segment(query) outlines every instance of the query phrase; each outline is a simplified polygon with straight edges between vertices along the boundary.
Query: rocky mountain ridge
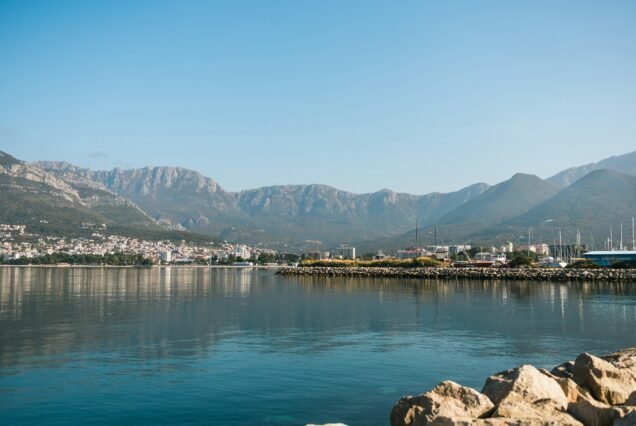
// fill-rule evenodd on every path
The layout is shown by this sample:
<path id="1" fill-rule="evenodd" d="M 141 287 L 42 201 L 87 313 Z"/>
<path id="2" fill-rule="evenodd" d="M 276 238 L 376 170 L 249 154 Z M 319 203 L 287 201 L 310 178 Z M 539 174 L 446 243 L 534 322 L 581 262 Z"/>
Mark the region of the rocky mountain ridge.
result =
<path id="1" fill-rule="evenodd" d="M 80 197 L 77 191 L 72 188 L 65 180 L 45 171 L 40 168 L 18 160 L 6 153 L 0 151 L 0 173 L 9 177 L 22 179 L 43 184 L 52 188 L 51 194 L 61 197 L 70 202 L 80 202 Z"/>
<path id="2" fill-rule="evenodd" d="M 167 230 L 130 200 L 115 193 L 99 183 L 80 175 L 69 173 L 51 173 L 36 165 L 23 162 L 4 152 L 0 152 L 0 221 L 4 223 L 26 224 L 31 232 L 48 234 L 85 235 L 95 231 L 90 228 L 105 225 L 113 231 L 129 235 L 151 235 L 161 237 Z"/>
<path id="3" fill-rule="evenodd" d="M 213 180 L 191 170 L 172 167 L 151 167 L 129 170 L 93 171 L 73 166 L 67 163 L 41 162 L 36 164 L 59 177 L 80 176 L 97 182 L 120 195 L 130 199 L 157 220 L 165 221 L 192 231 L 211 234 L 223 234 L 228 237 L 240 235 L 245 239 L 266 237 L 283 241 L 320 239 L 333 244 L 344 241 L 400 233 L 413 226 L 416 220 L 429 225 L 449 211 L 482 193 L 488 186 L 484 184 L 477 184 L 449 194 L 435 193 L 420 196 L 384 190 L 369 194 L 356 194 L 323 185 L 278 185 L 237 192 L 226 192 Z"/>

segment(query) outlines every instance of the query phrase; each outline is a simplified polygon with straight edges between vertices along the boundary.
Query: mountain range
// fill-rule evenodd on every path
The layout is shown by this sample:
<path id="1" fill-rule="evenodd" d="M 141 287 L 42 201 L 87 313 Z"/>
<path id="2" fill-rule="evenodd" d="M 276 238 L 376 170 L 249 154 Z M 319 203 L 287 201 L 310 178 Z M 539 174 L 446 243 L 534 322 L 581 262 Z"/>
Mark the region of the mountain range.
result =
<path id="1" fill-rule="evenodd" d="M 477 183 L 454 192 L 417 195 L 399 193 L 386 189 L 367 194 L 356 194 L 323 185 L 278 185 L 236 192 L 225 191 L 216 181 L 195 171 L 176 167 L 150 167 L 126 170 L 95 171 L 63 162 L 41 161 L 30 165 L 0 151 L 0 219 L 4 223 L 23 223 L 42 232 L 79 233 L 83 223 L 102 223 L 121 233 L 153 235 L 157 237 L 193 235 L 203 238 L 217 237 L 223 239 L 297 250 L 313 244 L 306 241 L 321 240 L 325 249 L 343 243 L 355 244 L 363 250 L 400 248 L 414 243 L 416 220 L 421 229 L 419 233 L 422 243 L 433 243 L 435 234 L 444 242 L 499 242 L 503 240 L 522 241 L 530 227 L 536 238 L 549 239 L 560 229 L 570 234 L 578 229 L 599 241 L 604 239 L 609 226 L 630 222 L 636 210 L 636 152 L 565 170 L 545 180 L 533 175 L 516 174 L 509 179 L 493 186 Z"/>
<path id="2" fill-rule="evenodd" d="M 433 193 L 419 196 L 384 190 L 369 194 L 355 194 L 323 185 L 293 185 L 271 186 L 237 192 L 227 192 L 215 181 L 191 170 L 172 167 L 151 167 L 129 170 L 93 171 L 58 162 L 38 162 L 37 166 L 56 177 L 65 180 L 83 179 L 95 182 L 115 193 L 132 201 L 159 222 L 178 229 L 211 235 L 219 235 L 222 239 L 240 240 L 252 243 L 265 241 L 282 245 L 312 239 L 324 240 L 326 244 L 372 239 L 406 232 L 418 219 L 425 226 L 433 223 L 445 214 L 481 194 L 489 187 L 485 184 L 476 184 L 452 193 Z"/>

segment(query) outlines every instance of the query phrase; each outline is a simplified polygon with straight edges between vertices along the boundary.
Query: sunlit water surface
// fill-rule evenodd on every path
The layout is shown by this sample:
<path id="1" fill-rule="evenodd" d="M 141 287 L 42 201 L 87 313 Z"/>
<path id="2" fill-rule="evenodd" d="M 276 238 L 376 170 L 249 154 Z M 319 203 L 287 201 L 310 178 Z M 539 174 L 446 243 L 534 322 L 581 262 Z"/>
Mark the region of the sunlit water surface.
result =
<path id="1" fill-rule="evenodd" d="M 268 270 L 185 268 L 120 269 L 94 268 L 0 268 L 0 423 L 5 424 L 132 424 L 292 425 L 340 421 L 352 425 L 386 425 L 392 404 L 402 395 L 419 393 L 448 378 L 479 389 L 487 375 L 525 362 L 549 368 L 584 351 L 605 353 L 636 344 L 636 284 L 547 283 L 281 277 Z"/>

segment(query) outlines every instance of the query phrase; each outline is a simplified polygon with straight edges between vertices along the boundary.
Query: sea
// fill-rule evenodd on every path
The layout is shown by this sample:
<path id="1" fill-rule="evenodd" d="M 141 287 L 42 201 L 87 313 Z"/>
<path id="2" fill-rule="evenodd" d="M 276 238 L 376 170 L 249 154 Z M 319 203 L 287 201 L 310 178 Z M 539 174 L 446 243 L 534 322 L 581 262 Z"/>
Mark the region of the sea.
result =
<path id="1" fill-rule="evenodd" d="M 292 277 L 276 275 L 272 269 L 185 267 L 122 268 L 80 267 L 0 267 L 0 425 L 298 425 L 340 422 L 350 425 L 387 425 L 391 408 L 401 396 L 421 394 L 445 379 L 480 389 L 488 375 L 526 363 L 549 368 L 587 352 L 604 354 L 636 345 L 636 283 L 585 283 L 361 278 Z"/>

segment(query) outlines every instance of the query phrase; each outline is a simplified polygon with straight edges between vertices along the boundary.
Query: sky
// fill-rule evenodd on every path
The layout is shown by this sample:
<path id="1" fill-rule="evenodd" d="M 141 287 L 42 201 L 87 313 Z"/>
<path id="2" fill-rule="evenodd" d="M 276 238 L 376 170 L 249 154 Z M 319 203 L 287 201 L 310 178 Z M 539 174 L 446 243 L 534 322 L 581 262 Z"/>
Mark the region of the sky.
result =
<path id="1" fill-rule="evenodd" d="M 243 1 L 0 1 L 0 149 L 26 161 L 61 160 L 96 169 L 178 166 L 194 169 L 214 179 L 228 191 L 271 185 L 321 183 L 362 194 L 385 188 L 417 194 L 455 190 L 476 182 L 499 183 L 517 172 L 533 173 L 545 178 L 565 168 L 636 150 L 636 1 L 343 1 L 309 0 Z"/>

